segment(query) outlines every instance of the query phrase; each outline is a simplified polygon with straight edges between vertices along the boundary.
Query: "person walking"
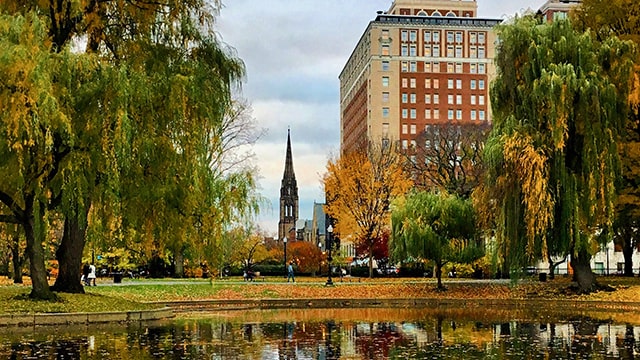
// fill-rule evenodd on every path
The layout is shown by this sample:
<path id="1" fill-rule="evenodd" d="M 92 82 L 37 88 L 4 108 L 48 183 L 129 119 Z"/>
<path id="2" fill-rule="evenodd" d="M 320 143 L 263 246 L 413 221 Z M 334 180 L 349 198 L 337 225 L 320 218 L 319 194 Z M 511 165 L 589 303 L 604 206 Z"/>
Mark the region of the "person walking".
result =
<path id="1" fill-rule="evenodd" d="M 287 279 L 287 281 L 288 283 L 291 278 L 292 282 L 295 282 L 294 272 L 293 265 L 293 261 L 291 261 L 288 266 L 287 271 L 288 269 Z"/>
<path id="2" fill-rule="evenodd" d="M 88 263 L 85 263 L 82 270 L 82 274 L 81 281 L 85 286 L 89 286 L 89 280 L 88 276 L 90 272 L 90 267 Z"/>
<path id="3" fill-rule="evenodd" d="M 92 263 L 89 267 L 89 271 L 87 285 L 91 285 L 92 282 L 94 287 L 95 285 L 96 287 L 96 268 Z"/>

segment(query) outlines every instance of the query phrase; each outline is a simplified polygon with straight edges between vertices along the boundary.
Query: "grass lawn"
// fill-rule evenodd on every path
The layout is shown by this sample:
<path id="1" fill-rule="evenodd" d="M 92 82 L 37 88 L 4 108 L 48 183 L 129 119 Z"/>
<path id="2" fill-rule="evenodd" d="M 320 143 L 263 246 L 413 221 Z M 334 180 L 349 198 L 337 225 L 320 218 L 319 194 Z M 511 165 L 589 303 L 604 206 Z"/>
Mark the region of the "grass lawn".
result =
<path id="1" fill-rule="evenodd" d="M 560 301 L 568 299 L 604 301 L 640 302 L 640 278 L 604 277 L 599 279 L 600 283 L 609 285 L 616 290 L 585 295 L 575 295 L 566 290 L 570 286 L 569 278 L 561 277 L 553 281 L 543 283 L 533 280 L 526 280 L 518 283 L 478 281 L 463 279 L 443 279 L 447 291 L 436 291 L 434 279 L 406 278 L 362 279 L 342 282 L 334 278 L 335 287 L 325 287 L 326 278 L 297 278 L 295 284 L 287 283 L 280 277 L 261 279 L 255 282 L 244 282 L 240 277 L 213 281 L 198 279 L 124 280 L 122 285 L 113 286 L 112 279 L 101 279 L 96 287 L 86 287 L 86 294 L 58 294 L 58 301 L 33 301 L 28 298 L 29 288 L 27 278 L 24 285 L 13 285 L 5 278 L 0 280 L 0 314 L 17 313 L 90 312 L 140 310 L 161 306 L 162 302 L 189 300 L 228 299 L 248 299 L 367 298 L 424 298 L 499 299 L 552 299 Z"/>

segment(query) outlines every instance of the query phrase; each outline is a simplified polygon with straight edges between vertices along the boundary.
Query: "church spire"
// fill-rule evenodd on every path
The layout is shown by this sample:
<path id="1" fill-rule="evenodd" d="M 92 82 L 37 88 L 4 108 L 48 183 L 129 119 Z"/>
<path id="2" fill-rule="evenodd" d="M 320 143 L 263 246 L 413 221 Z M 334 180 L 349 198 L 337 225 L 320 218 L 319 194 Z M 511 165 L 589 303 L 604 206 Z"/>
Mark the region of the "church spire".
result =
<path id="1" fill-rule="evenodd" d="M 290 129 L 288 129 L 287 140 L 287 144 L 284 174 L 281 184 L 280 195 L 280 219 L 278 229 L 278 239 L 281 240 L 284 236 L 289 237 L 289 232 L 293 229 L 295 229 L 295 224 L 298 219 L 298 189 L 293 166 L 293 161 L 290 136 Z"/>

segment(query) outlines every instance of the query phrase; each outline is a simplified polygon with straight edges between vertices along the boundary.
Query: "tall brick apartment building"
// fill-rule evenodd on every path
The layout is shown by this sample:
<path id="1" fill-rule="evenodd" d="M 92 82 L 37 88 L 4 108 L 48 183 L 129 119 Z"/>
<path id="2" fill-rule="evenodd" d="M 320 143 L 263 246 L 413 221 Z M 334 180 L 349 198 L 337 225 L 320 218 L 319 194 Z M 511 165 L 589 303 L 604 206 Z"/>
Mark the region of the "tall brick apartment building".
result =
<path id="1" fill-rule="evenodd" d="M 341 151 L 346 152 L 365 147 L 368 141 L 380 142 L 384 144 L 397 141 L 405 148 L 409 147 L 419 134 L 432 124 L 456 121 L 470 123 L 481 123 L 492 122 L 489 100 L 489 85 L 495 73 L 493 61 L 496 40 L 493 28 L 500 23 L 501 19 L 485 19 L 477 17 L 477 4 L 475 0 L 395 0 L 387 12 L 380 11 L 364 32 L 340 75 Z"/>

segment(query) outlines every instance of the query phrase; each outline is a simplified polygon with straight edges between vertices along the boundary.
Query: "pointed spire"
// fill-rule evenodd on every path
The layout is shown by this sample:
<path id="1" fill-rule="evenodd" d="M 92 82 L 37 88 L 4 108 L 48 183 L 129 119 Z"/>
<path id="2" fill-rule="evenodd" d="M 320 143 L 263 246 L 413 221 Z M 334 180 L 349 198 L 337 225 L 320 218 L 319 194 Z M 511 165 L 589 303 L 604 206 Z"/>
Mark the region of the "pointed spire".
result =
<path id="1" fill-rule="evenodd" d="M 295 174 L 293 168 L 292 152 L 291 147 L 290 134 L 290 130 L 288 127 L 287 144 L 286 155 L 285 164 L 284 175 L 284 179 L 295 179 Z"/>

